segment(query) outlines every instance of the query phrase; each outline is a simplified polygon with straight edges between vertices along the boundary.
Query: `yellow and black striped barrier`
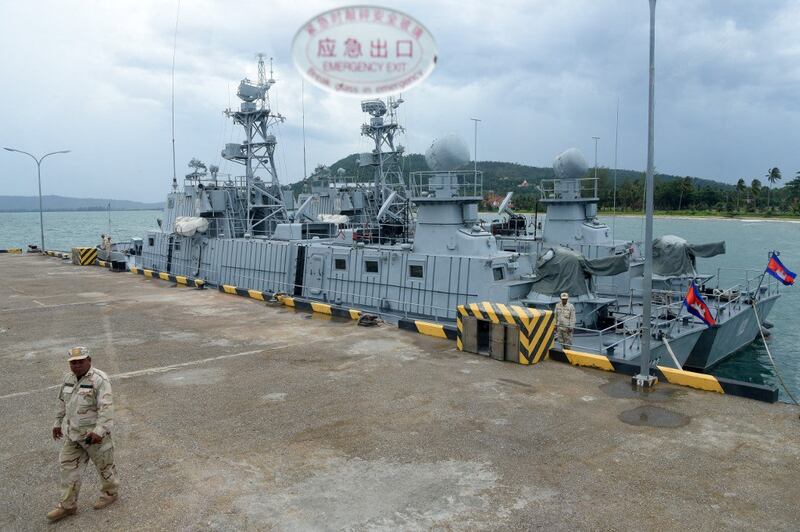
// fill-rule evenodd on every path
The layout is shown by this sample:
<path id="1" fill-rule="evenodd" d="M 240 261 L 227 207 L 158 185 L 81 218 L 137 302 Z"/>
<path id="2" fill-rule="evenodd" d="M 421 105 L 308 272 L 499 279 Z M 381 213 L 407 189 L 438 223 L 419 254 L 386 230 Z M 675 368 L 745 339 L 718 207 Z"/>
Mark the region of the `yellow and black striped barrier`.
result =
<path id="1" fill-rule="evenodd" d="M 20 248 L 8 248 L 6 249 L 0 249 L 0 253 L 15 254 L 22 254 L 23 250 Z"/>
<path id="2" fill-rule="evenodd" d="M 357 320 L 362 316 L 363 311 L 355 309 L 333 305 L 327 303 L 311 301 L 279 293 L 275 294 L 269 293 L 269 298 L 273 298 L 285 306 L 304 311 L 308 311 L 320 314 L 350 319 Z"/>
<path id="3" fill-rule="evenodd" d="M 454 326 L 418 320 L 401 319 L 398 323 L 398 327 L 405 330 L 409 330 L 421 334 L 438 338 L 453 340 L 457 340 L 457 330 Z"/>
<path id="4" fill-rule="evenodd" d="M 71 259 L 71 253 L 53 250 L 46 250 L 44 253 L 45 255 L 59 258 L 69 260 Z"/>
<path id="5" fill-rule="evenodd" d="M 162 280 L 174 282 L 186 286 L 190 286 L 202 289 L 206 286 L 206 282 L 202 279 L 198 279 L 185 276 L 169 274 L 165 272 L 160 272 L 149 269 L 130 266 L 130 272 L 134 274 L 142 275 L 147 278 L 157 278 Z"/>
<path id="6" fill-rule="evenodd" d="M 506 305 L 498 303 L 482 302 L 458 306 L 456 329 L 456 343 L 459 350 L 464 350 L 464 332 L 463 317 L 473 317 L 480 321 L 486 321 L 496 324 L 504 323 L 517 326 L 519 330 L 519 347 L 517 360 L 513 361 L 526 365 L 536 364 L 545 358 L 553 343 L 555 330 L 555 321 L 553 312 L 548 310 L 541 310 L 513 305 Z"/>
<path id="7" fill-rule="evenodd" d="M 80 265 L 94 265 L 97 258 L 97 248 L 91 247 L 74 247 L 71 254 L 73 264 Z"/>
<path id="8" fill-rule="evenodd" d="M 658 365 L 653 371 L 659 381 L 691 388 L 753 399 L 766 402 L 773 403 L 778 400 L 778 389 L 774 387 L 719 377 L 711 375 L 683 370 Z M 567 349 L 558 349 L 552 348 L 549 353 L 549 359 L 560 362 L 568 363 L 575 366 L 588 367 L 629 375 L 637 375 L 640 371 L 640 365 L 614 358 Z"/>

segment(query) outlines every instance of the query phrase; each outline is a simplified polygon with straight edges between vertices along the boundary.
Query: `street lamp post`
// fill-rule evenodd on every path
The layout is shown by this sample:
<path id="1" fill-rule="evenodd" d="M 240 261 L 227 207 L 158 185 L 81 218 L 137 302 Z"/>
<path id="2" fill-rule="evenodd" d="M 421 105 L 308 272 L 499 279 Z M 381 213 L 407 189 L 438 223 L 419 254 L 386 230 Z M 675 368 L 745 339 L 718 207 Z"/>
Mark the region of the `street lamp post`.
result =
<path id="1" fill-rule="evenodd" d="M 474 123 L 474 172 L 477 176 L 477 131 L 478 123 L 482 120 L 475 118 L 470 118 Z"/>
<path id="2" fill-rule="evenodd" d="M 644 273 L 642 285 L 643 296 L 642 301 L 643 307 L 641 341 L 640 372 L 631 379 L 637 387 L 651 387 L 658 381 L 650 372 L 651 346 L 651 315 L 652 293 L 653 220 L 654 154 L 654 119 L 655 75 L 654 59 L 655 51 L 655 16 L 656 0 L 649 0 L 650 12 L 649 90 L 648 123 L 647 167 L 645 186 L 645 241 L 644 246 L 645 258 Z"/>
<path id="3" fill-rule="evenodd" d="M 70 153 L 70 150 L 62 150 L 48 153 L 37 159 L 33 154 L 21 150 L 5 147 L 3 148 L 7 151 L 21 153 L 29 156 L 37 163 L 38 192 L 40 221 L 40 252 L 44 253 L 45 249 L 44 240 L 43 217 L 42 193 L 41 180 L 41 163 L 49 155 Z"/>

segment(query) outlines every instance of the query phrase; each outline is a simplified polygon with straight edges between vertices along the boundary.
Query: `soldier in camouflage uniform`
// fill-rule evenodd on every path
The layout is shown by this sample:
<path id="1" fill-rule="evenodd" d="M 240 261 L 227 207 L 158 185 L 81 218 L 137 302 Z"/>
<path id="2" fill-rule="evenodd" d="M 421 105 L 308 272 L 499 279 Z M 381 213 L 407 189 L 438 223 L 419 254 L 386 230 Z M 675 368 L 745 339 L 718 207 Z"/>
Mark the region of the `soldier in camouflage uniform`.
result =
<path id="1" fill-rule="evenodd" d="M 560 294 L 561 302 L 555 305 L 555 311 L 557 331 L 557 338 L 563 349 L 571 348 L 572 340 L 572 336 L 576 323 L 575 309 L 573 305 L 568 302 L 568 293 L 565 292 Z"/>
<path id="2" fill-rule="evenodd" d="M 47 515 L 49 520 L 56 521 L 76 512 L 78 496 L 81 484 L 81 474 L 88 460 L 93 462 L 101 478 L 101 495 L 94 504 L 94 509 L 101 509 L 111 504 L 117 499 L 118 483 L 113 457 L 113 445 L 111 434 L 113 409 L 111 385 L 106 373 L 92 367 L 88 347 L 73 347 L 68 352 L 71 373 L 65 374 L 58 396 L 58 411 L 52 433 L 53 438 L 57 440 L 66 435 L 64 445 L 60 453 L 60 474 L 61 496 L 59 505 Z M 62 432 L 65 424 L 66 434 Z"/>

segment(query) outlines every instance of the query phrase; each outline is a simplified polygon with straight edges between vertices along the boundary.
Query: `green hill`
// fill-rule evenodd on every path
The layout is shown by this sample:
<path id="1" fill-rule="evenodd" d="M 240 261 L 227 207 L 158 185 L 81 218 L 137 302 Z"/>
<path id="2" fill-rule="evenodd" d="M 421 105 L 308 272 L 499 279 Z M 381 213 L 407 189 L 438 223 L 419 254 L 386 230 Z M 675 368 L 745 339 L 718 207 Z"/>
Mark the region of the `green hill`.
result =
<path id="1" fill-rule="evenodd" d="M 656 208 L 670 210 L 692 208 L 720 208 L 721 203 L 731 203 L 736 192 L 733 185 L 706 179 L 665 174 L 657 174 L 656 179 L 655 201 Z M 536 186 L 542 179 L 554 179 L 552 167 L 538 167 L 502 161 L 479 161 L 476 168 L 483 173 L 483 194 L 503 196 L 513 190 L 515 208 L 529 210 L 535 207 L 537 197 Z M 641 209 L 643 192 L 644 172 L 621 169 L 617 171 L 617 207 L 624 209 Z M 598 168 L 600 208 L 610 208 L 614 201 L 613 171 L 607 168 Z M 352 154 L 327 166 L 333 174 L 340 168 L 344 169 L 346 175 L 366 178 L 366 175 L 359 175 L 358 154 Z M 403 159 L 403 167 L 406 178 L 410 172 L 429 170 L 422 154 L 408 154 Z M 302 191 L 304 183 L 302 181 L 291 186 L 296 193 Z M 459 169 L 472 170 L 472 162 Z M 590 169 L 586 177 L 594 176 L 594 169 Z"/>

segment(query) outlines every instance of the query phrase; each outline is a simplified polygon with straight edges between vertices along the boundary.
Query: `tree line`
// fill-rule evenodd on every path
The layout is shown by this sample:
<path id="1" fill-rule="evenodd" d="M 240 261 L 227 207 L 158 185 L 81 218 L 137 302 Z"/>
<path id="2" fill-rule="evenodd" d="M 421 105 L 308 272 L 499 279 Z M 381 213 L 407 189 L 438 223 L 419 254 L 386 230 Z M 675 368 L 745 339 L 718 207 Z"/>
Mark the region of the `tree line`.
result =
<path id="1" fill-rule="evenodd" d="M 746 214 L 781 215 L 800 215 L 800 170 L 795 177 L 781 186 L 782 174 L 778 167 L 772 167 L 766 173 L 763 179 L 755 178 L 748 180 L 740 178 L 734 186 L 690 177 L 654 176 L 654 210 L 723 214 L 728 215 Z M 615 194 L 612 172 L 606 168 L 599 168 L 597 172 L 599 207 L 602 211 L 639 212 L 644 211 L 644 175 L 634 178 L 618 179 Z M 517 190 L 514 197 L 514 205 L 517 210 L 532 211 L 538 207 L 540 212 L 544 211 L 544 205 L 539 204 L 536 191 L 521 193 Z M 593 177 L 595 172 L 592 168 L 586 177 Z"/>
<path id="2" fill-rule="evenodd" d="M 706 213 L 732 215 L 752 213 L 766 215 L 800 215 L 800 170 L 793 178 L 785 180 L 779 167 L 771 167 L 762 177 L 740 178 L 735 185 L 695 177 L 658 174 L 654 177 L 654 206 L 656 210 Z M 491 201 L 485 201 L 480 208 L 491 211 L 498 196 L 503 196 L 510 191 L 514 192 L 513 205 L 516 210 L 530 212 L 537 208 L 543 213 L 544 205 L 538 203 L 539 195 L 537 188 L 543 179 L 555 178 L 552 168 L 531 166 L 497 161 L 478 161 L 477 166 L 483 175 L 483 193 Z M 597 168 L 599 206 L 602 211 L 639 212 L 644 211 L 644 173 L 618 169 L 615 195 L 613 171 L 605 167 Z M 355 153 L 329 166 L 332 171 L 342 167 L 348 175 L 358 175 L 365 171 L 371 176 L 372 169 L 359 169 Z M 406 176 L 411 172 L 429 169 L 422 154 L 408 154 L 403 159 L 403 169 Z M 469 163 L 460 170 L 471 171 L 473 163 Z M 594 177 L 595 171 L 592 167 L 585 177 Z M 303 185 L 302 181 L 295 185 L 299 191 Z"/>

